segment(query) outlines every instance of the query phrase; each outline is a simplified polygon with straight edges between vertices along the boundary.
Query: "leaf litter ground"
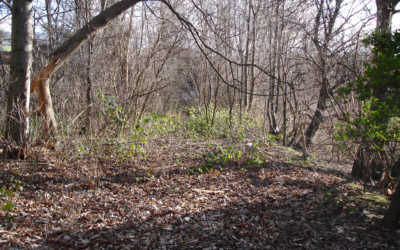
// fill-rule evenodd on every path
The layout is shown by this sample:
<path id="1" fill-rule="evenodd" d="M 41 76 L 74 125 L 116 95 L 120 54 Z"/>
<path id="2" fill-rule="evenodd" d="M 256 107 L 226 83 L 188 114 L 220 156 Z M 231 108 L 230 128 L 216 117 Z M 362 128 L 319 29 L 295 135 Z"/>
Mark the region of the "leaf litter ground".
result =
<path id="1" fill-rule="evenodd" d="M 367 194 L 372 194 L 350 179 L 348 166 L 313 160 L 304 160 L 298 152 L 279 146 L 270 146 L 262 150 L 266 161 L 258 164 L 248 164 L 243 160 L 229 161 L 214 170 L 212 165 L 206 172 L 193 171 L 205 165 L 205 159 L 202 155 L 213 150 L 212 145 L 225 145 L 223 141 L 209 142 L 179 139 L 173 140 L 166 138 L 153 142 L 157 149 L 147 152 L 147 159 L 117 164 L 111 160 L 98 157 L 89 157 L 72 160 L 58 153 L 42 153 L 46 160 L 26 161 L 2 161 L 0 169 L 0 179 L 3 185 L 18 181 L 23 183 L 24 189 L 15 193 L 13 200 L 16 209 L 7 216 L 2 210 L 0 220 L 0 247 L 6 249 L 203 249 L 400 249 L 400 232 L 383 230 L 378 223 L 388 205 L 388 201 L 371 198 Z"/>

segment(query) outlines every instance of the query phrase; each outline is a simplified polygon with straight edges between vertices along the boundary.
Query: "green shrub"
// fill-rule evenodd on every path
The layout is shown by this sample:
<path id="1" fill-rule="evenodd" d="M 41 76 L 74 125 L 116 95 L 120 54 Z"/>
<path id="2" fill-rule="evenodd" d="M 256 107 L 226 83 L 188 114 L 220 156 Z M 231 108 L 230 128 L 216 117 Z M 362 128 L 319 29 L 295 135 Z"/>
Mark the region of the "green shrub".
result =
<path id="1" fill-rule="evenodd" d="M 345 96 L 353 92 L 363 104 L 361 113 L 354 116 L 347 115 L 346 121 L 337 124 L 335 139 L 339 141 L 348 141 L 353 140 L 358 143 L 369 144 L 377 151 L 385 150 L 385 146 L 389 142 L 398 141 L 400 138 L 399 122 L 400 110 L 400 33 L 396 32 L 393 34 L 384 34 L 374 33 L 364 41 L 366 45 L 374 45 L 374 57 L 372 62 L 365 64 L 365 71 L 363 75 L 359 76 L 355 82 L 349 83 L 347 87 L 340 89 L 341 93 Z"/>
<path id="2" fill-rule="evenodd" d="M 15 204 L 13 202 L 13 198 L 15 194 L 16 191 L 22 191 L 23 187 L 22 183 L 18 180 L 11 179 L 8 183 L 1 185 L 0 190 L 0 207 L 2 211 L 6 213 L 6 217 L 10 220 L 9 214 L 14 211 Z"/>
<path id="3" fill-rule="evenodd" d="M 186 135 L 186 136 L 193 137 L 218 138 L 235 137 L 240 140 L 250 131 L 259 128 L 259 127 L 255 119 L 251 118 L 249 114 L 245 113 L 241 116 L 236 112 L 232 115 L 231 120 L 229 116 L 229 111 L 226 109 L 218 109 L 216 112 L 214 118 L 212 112 L 207 112 L 202 108 L 191 108 L 189 111 L 189 117 L 183 121 L 182 127 Z"/>
<path id="4" fill-rule="evenodd" d="M 142 120 L 142 122 L 146 124 L 145 129 L 148 131 L 149 135 L 154 135 L 152 136 L 160 135 L 164 135 L 168 134 L 177 133 L 181 128 L 181 124 L 178 119 L 180 119 L 178 115 L 152 113 L 151 115 L 145 116 Z"/>

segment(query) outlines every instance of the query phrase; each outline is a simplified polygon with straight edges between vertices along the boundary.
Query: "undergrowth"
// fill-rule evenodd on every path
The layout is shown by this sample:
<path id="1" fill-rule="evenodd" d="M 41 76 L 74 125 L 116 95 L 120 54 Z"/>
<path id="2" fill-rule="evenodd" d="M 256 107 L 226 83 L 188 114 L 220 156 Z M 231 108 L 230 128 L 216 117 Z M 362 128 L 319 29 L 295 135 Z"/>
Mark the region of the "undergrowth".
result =
<path id="1" fill-rule="evenodd" d="M 221 145 L 201 155 L 204 163 L 199 166 L 187 169 L 186 171 L 188 174 L 201 173 L 214 173 L 218 175 L 226 166 L 231 165 L 236 165 L 240 167 L 255 166 L 259 166 L 265 162 L 265 158 L 260 149 L 262 146 L 256 144 L 248 143 L 243 146 L 229 146 L 225 147 L 221 146 Z"/>
<path id="2" fill-rule="evenodd" d="M 14 212 L 15 202 L 14 204 L 13 199 L 14 197 L 16 192 L 24 190 L 23 189 L 23 183 L 19 180 L 15 179 L 12 177 L 10 178 L 2 178 L 2 180 L 0 180 L 0 208 L 5 214 L 5 218 L 8 220 L 12 219 L 11 218 L 10 213 Z"/>
<path id="3" fill-rule="evenodd" d="M 121 164 L 125 162 L 145 160 L 147 151 L 150 146 L 149 139 L 168 136 L 180 137 L 184 139 L 203 139 L 207 140 L 220 139 L 231 139 L 231 141 L 240 142 L 244 141 L 244 138 L 249 138 L 251 133 L 261 135 L 262 129 L 258 122 L 248 114 L 234 115 L 230 118 L 228 110 L 222 109 L 216 112 L 214 117 L 200 108 L 190 108 L 188 115 L 179 114 L 160 114 L 154 113 L 144 115 L 140 120 L 136 121 L 129 120 L 120 107 L 114 108 L 116 109 L 110 108 L 102 113 L 109 122 L 110 131 L 102 134 L 96 134 L 91 137 L 82 138 L 76 147 L 79 157 L 93 156 L 103 158 Z M 214 157 L 219 157 L 224 155 L 228 158 L 232 155 L 236 155 L 236 159 L 240 155 L 240 151 L 234 152 L 221 151 Z"/>

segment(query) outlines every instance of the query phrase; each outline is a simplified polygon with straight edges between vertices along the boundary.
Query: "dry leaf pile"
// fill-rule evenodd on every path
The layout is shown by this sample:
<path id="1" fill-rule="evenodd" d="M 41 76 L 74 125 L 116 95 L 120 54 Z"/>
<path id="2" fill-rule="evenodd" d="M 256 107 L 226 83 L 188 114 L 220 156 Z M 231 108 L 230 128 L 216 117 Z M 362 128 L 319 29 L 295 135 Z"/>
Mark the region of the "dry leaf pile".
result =
<path id="1" fill-rule="evenodd" d="M 90 158 L 86 159 L 37 162 L 1 162 L 0 178 L 4 184 L 17 179 L 23 183 L 24 189 L 15 193 L 13 200 L 16 209 L 7 217 L 3 210 L 0 219 L 0 247 L 7 249 L 237 249 L 400 249 L 400 232 L 386 232 L 375 224 L 383 214 L 387 205 L 373 202 L 360 198 L 364 190 L 351 187 L 348 173 L 343 166 L 327 165 L 323 167 L 310 163 L 306 164 L 290 159 L 290 152 L 284 152 L 278 147 L 271 147 L 268 152 L 271 159 L 262 164 L 250 165 L 233 161 L 227 163 L 219 170 L 211 170 L 205 173 L 186 171 L 204 164 L 204 159 L 197 157 L 208 150 L 202 143 L 164 142 L 156 152 L 149 152 L 146 160 L 119 165 L 109 160 Z"/>

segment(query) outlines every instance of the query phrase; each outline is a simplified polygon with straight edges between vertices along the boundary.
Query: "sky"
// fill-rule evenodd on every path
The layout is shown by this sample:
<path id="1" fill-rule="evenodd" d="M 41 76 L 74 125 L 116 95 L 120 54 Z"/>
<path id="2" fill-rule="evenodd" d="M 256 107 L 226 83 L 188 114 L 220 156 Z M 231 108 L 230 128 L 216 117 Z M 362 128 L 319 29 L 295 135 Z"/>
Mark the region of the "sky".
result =
<path id="1" fill-rule="evenodd" d="M 400 13 L 399 13 L 395 15 L 393 21 L 393 28 L 396 29 L 400 29 Z"/>
<path id="2" fill-rule="evenodd" d="M 10 18 L 9 17 L 8 19 L 0 23 L 0 29 L 2 30 L 11 32 L 10 22 L 11 23 Z"/>
<path id="3" fill-rule="evenodd" d="M 11 17 L 10 17 L 5 20 L 3 20 L 0 24 L 0 29 L 6 31 L 10 32 L 11 34 Z M 394 30 L 399 29 L 400 29 L 400 13 L 399 13 L 395 15 L 394 14 L 393 22 L 392 20 L 393 28 Z M 397 9 L 400 9 L 399 7 L 398 5 Z M 374 8 L 374 7 L 375 6 L 371 7 Z M 372 5 L 372 2 L 371 3 Z"/>

